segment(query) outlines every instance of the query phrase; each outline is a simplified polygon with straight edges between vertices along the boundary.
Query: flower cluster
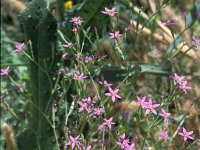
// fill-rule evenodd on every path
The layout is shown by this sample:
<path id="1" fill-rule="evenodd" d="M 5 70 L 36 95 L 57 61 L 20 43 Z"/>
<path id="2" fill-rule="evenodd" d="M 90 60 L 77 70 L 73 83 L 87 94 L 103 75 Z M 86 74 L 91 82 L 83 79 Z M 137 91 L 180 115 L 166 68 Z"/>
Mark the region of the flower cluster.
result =
<path id="1" fill-rule="evenodd" d="M 125 135 L 126 136 L 124 132 L 120 137 L 118 142 L 115 143 L 120 146 L 121 150 L 135 150 L 135 145 L 133 142 L 131 145 L 129 139 L 125 139 Z"/>
<path id="2" fill-rule="evenodd" d="M 137 104 L 139 104 L 143 109 L 147 110 L 145 111 L 145 115 L 146 115 L 151 112 L 157 115 L 157 113 L 155 109 L 156 108 L 160 106 L 160 104 L 153 104 L 151 97 L 148 101 L 147 103 L 146 98 L 146 96 L 145 96 L 141 98 L 137 96 L 137 101 L 138 99 Z"/>
<path id="3" fill-rule="evenodd" d="M 178 84 L 177 88 L 183 90 L 186 94 L 187 90 L 191 89 L 191 87 L 187 85 L 187 80 L 184 80 L 185 77 L 183 76 L 179 76 L 175 73 L 173 77 L 172 75 L 172 77 L 177 84 Z"/>
<path id="4" fill-rule="evenodd" d="M 87 98 L 81 100 L 83 101 L 78 101 L 79 106 L 80 104 L 78 112 L 82 112 L 84 111 L 88 113 L 89 113 L 93 111 L 93 118 L 96 118 L 101 115 L 104 111 L 104 109 L 100 107 L 96 107 L 94 106 L 96 102 L 96 101 L 91 99 L 91 97 L 87 97 Z"/>

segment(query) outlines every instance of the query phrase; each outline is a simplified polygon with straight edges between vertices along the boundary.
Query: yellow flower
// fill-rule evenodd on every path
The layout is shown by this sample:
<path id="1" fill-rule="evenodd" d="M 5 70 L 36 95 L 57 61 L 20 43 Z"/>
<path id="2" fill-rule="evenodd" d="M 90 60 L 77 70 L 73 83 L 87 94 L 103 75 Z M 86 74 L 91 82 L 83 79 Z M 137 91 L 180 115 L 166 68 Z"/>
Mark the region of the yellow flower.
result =
<path id="1" fill-rule="evenodd" d="M 68 1 L 64 3 L 64 6 L 65 10 L 70 9 L 72 8 L 73 2 L 74 1 Z"/>

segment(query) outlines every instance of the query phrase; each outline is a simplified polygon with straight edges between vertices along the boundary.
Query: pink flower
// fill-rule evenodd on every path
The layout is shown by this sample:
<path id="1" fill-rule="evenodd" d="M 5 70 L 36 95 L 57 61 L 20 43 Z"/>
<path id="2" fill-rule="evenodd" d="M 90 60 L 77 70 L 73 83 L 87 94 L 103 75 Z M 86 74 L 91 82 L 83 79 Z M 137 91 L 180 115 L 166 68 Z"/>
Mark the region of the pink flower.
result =
<path id="1" fill-rule="evenodd" d="M 23 42 L 22 44 L 16 45 L 15 48 L 14 52 L 17 52 L 18 53 L 24 50 L 25 48 L 25 46 Z"/>
<path id="2" fill-rule="evenodd" d="M 116 98 L 121 98 L 118 94 L 119 89 L 115 89 L 114 92 L 112 88 L 108 87 L 110 93 L 106 93 L 105 95 L 109 97 L 112 97 L 112 100 L 114 103 Z"/>
<path id="3" fill-rule="evenodd" d="M 167 132 L 165 131 L 160 131 L 159 136 L 166 141 L 170 139 L 170 138 Z"/>
<path id="4" fill-rule="evenodd" d="M 84 22 L 82 18 L 79 16 L 77 17 L 70 18 L 72 19 L 69 21 L 73 23 L 73 25 L 77 25 L 77 26 L 82 24 Z"/>
<path id="5" fill-rule="evenodd" d="M 74 44 L 70 42 L 71 43 L 64 44 L 63 47 L 68 48 L 73 48 L 75 44 Z"/>
<path id="6" fill-rule="evenodd" d="M 193 36 L 192 39 L 192 43 L 196 46 L 200 46 L 200 39 L 198 39 Z"/>
<path id="7" fill-rule="evenodd" d="M 152 104 L 152 99 L 150 98 L 148 103 L 143 107 L 147 109 L 146 110 L 145 115 L 146 115 L 150 112 L 155 113 L 153 114 L 157 114 L 156 110 L 153 108 L 156 108 L 160 106 L 160 104 Z"/>
<path id="8" fill-rule="evenodd" d="M 96 102 L 95 101 L 90 98 L 92 97 L 88 97 L 84 99 L 82 99 L 83 102 L 88 104 L 88 106 L 94 106 L 94 105 Z"/>
<path id="9" fill-rule="evenodd" d="M 141 98 L 137 96 L 137 101 L 138 99 L 137 104 L 140 105 L 143 109 L 144 107 L 144 105 L 145 107 L 147 103 L 146 100 L 146 96 L 144 96 Z"/>
<path id="10" fill-rule="evenodd" d="M 81 106 L 80 107 L 78 111 L 79 112 L 81 112 L 85 110 L 86 112 L 90 112 L 88 104 L 83 102 L 79 102 L 77 103 Z"/>
<path id="11" fill-rule="evenodd" d="M 117 13 L 116 11 L 116 7 L 114 7 L 110 9 L 109 10 L 106 6 L 105 9 L 105 11 L 100 11 L 103 13 L 108 15 L 113 16 Z"/>
<path id="12" fill-rule="evenodd" d="M 117 31 L 113 33 L 109 33 L 110 35 L 110 37 L 108 38 L 112 39 L 116 39 L 122 37 L 122 34 L 119 33 L 119 31 Z"/>
<path id="13" fill-rule="evenodd" d="M 104 112 L 104 109 L 102 108 L 94 108 L 93 116 L 94 115 L 93 117 L 96 118 L 96 116 L 102 115 L 100 114 Z"/>
<path id="14" fill-rule="evenodd" d="M 89 145 L 86 149 L 87 150 L 91 150 L 91 147 L 93 146 Z"/>
<path id="15" fill-rule="evenodd" d="M 183 126 L 183 132 L 179 132 L 178 134 L 182 136 L 183 138 L 184 136 L 184 141 L 188 140 L 186 139 L 190 139 L 194 140 L 194 138 L 190 136 L 193 134 L 193 131 L 191 131 L 187 132 L 185 128 Z"/>
<path id="16" fill-rule="evenodd" d="M 99 125 L 98 126 L 98 130 L 102 132 L 105 131 L 106 131 L 105 125 L 103 124 Z"/>
<path id="17" fill-rule="evenodd" d="M 3 76 L 8 75 L 11 70 L 10 67 L 5 68 L 1 69 L 1 76 Z"/>
<path id="18" fill-rule="evenodd" d="M 167 112 L 163 109 L 162 108 L 162 113 L 160 113 L 160 117 L 161 115 L 164 119 L 164 123 L 166 123 L 170 121 L 169 117 L 172 115 L 169 113 L 165 113 Z"/>
<path id="19" fill-rule="evenodd" d="M 79 75 L 75 72 L 74 72 L 74 76 L 73 79 L 76 80 L 84 80 L 84 79 L 88 77 L 86 76 L 82 73 Z"/>
<path id="20" fill-rule="evenodd" d="M 116 123 L 112 122 L 113 118 L 112 116 L 111 118 L 107 120 L 108 119 L 104 119 L 105 123 L 104 121 L 103 125 L 107 125 L 109 128 L 110 129 L 111 129 L 113 124 L 114 124 Z"/>
<path id="21" fill-rule="evenodd" d="M 125 150 L 128 146 L 129 148 L 129 143 L 130 143 L 128 139 L 125 139 L 125 133 L 123 133 L 120 137 L 118 142 L 116 142 L 117 146 L 118 144 L 122 150 Z"/>
<path id="22" fill-rule="evenodd" d="M 73 150 L 75 146 L 81 147 L 80 146 L 80 142 L 78 140 L 80 136 L 79 134 L 78 136 L 74 138 L 71 136 L 69 136 L 69 142 L 65 144 L 67 145 L 65 146 L 70 145 L 71 145 L 71 146 Z"/>
<path id="23" fill-rule="evenodd" d="M 189 86 L 187 86 L 187 81 L 183 79 L 186 77 L 182 76 L 178 76 L 175 72 L 174 76 L 171 77 L 178 83 L 178 87 L 176 87 L 182 90 L 186 93 L 187 91 L 188 90 L 192 88 Z"/>
<path id="24" fill-rule="evenodd" d="M 108 83 L 105 79 L 103 84 L 100 80 L 99 82 L 102 86 L 102 84 L 106 87 L 111 87 L 113 85 L 109 83 Z"/>
<path id="25" fill-rule="evenodd" d="M 179 76 L 175 73 L 174 72 L 174 76 L 171 77 L 178 83 L 180 83 L 184 80 L 185 76 Z"/>
<path id="26" fill-rule="evenodd" d="M 91 56 L 85 56 L 85 59 L 86 63 L 91 62 L 94 60 L 94 56 L 93 55 Z"/>
<path id="27" fill-rule="evenodd" d="M 179 84 L 178 88 L 181 89 L 186 93 L 187 91 L 188 90 L 192 88 L 189 86 L 187 86 L 187 81 L 183 81 L 183 82 Z"/>

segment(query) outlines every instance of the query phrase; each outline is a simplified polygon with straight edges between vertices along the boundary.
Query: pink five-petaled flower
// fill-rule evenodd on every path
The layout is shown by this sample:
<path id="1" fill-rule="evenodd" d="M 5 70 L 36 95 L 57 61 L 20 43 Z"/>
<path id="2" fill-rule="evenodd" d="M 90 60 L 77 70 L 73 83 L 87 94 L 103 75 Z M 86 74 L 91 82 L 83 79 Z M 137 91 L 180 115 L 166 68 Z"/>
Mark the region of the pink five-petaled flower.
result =
<path id="1" fill-rule="evenodd" d="M 152 100 L 151 97 L 144 107 L 146 110 L 145 115 L 146 115 L 150 112 L 154 112 L 152 113 L 157 114 L 156 110 L 154 109 L 160 106 L 160 104 L 152 104 Z"/>
<path id="2" fill-rule="evenodd" d="M 108 15 L 113 16 L 117 13 L 116 11 L 116 7 L 114 7 L 110 9 L 109 10 L 106 6 L 105 9 L 105 11 L 100 11 L 103 13 Z"/>
<path id="3" fill-rule="evenodd" d="M 105 123 L 104 121 L 103 125 L 107 125 L 109 128 L 110 129 L 111 129 L 113 124 L 115 124 L 113 121 L 112 123 L 113 117 L 109 118 L 111 119 L 104 119 Z"/>
<path id="4" fill-rule="evenodd" d="M 168 123 L 170 121 L 169 117 L 171 116 L 171 113 L 167 113 L 164 109 L 162 109 L 162 113 L 160 113 L 160 117 L 161 115 L 164 119 L 164 123 Z"/>
<path id="5" fill-rule="evenodd" d="M 15 48 L 14 52 L 17 52 L 18 53 L 24 50 L 25 48 L 25 46 L 23 42 L 22 44 L 16 45 Z"/>
<path id="6" fill-rule="evenodd" d="M 146 101 L 146 96 L 144 96 L 141 98 L 137 96 L 137 104 L 141 106 L 143 109 L 145 105 L 146 107 L 147 102 Z"/>
<path id="7" fill-rule="evenodd" d="M 112 39 L 116 39 L 121 37 L 123 35 L 118 32 L 120 31 L 117 31 L 113 33 L 109 33 L 110 37 L 108 38 Z"/>
<path id="8" fill-rule="evenodd" d="M 1 69 L 1 76 L 3 76 L 8 75 L 11 70 L 10 67 L 6 67 L 6 68 Z"/>
<path id="9" fill-rule="evenodd" d="M 67 145 L 65 146 L 70 145 L 71 145 L 71 146 L 73 150 L 75 146 L 81 147 L 80 146 L 80 142 L 78 140 L 80 136 L 79 134 L 78 136 L 74 138 L 71 136 L 69 136 L 69 142 L 65 144 Z"/>
<path id="10" fill-rule="evenodd" d="M 103 85 L 102 84 L 106 87 L 111 87 L 113 85 L 109 83 L 108 83 L 105 79 L 103 84 L 100 80 L 99 83 L 99 84 Z"/>
<path id="11" fill-rule="evenodd" d="M 94 108 L 93 117 L 95 118 L 100 115 L 102 115 L 100 114 L 104 112 L 104 109 L 102 108 Z"/>
<path id="12" fill-rule="evenodd" d="M 63 45 L 63 47 L 68 48 L 73 48 L 75 44 L 74 44 L 70 42 L 68 43 Z"/>
<path id="13" fill-rule="evenodd" d="M 85 103 L 87 103 L 87 105 L 91 107 L 92 106 L 93 107 L 96 102 L 95 101 L 90 98 L 92 97 L 88 97 L 84 99 L 81 100 Z"/>
<path id="14" fill-rule="evenodd" d="M 118 94 L 119 89 L 115 89 L 114 91 L 111 87 L 108 87 L 110 93 L 106 93 L 105 95 L 109 97 L 112 97 L 112 100 L 114 103 L 116 98 L 121 98 Z"/>
<path id="15" fill-rule="evenodd" d="M 116 142 L 117 146 L 118 144 L 122 150 L 127 149 L 125 148 L 129 147 L 129 140 L 127 139 L 125 139 L 125 133 L 123 133 L 120 137 L 118 142 Z"/>
<path id="16" fill-rule="evenodd" d="M 165 140 L 166 141 L 170 139 L 169 135 L 168 135 L 167 131 L 160 131 L 159 135 L 160 137 L 161 138 Z"/>
<path id="17" fill-rule="evenodd" d="M 88 77 L 86 76 L 82 73 L 79 75 L 75 72 L 74 72 L 74 76 L 73 79 L 76 80 L 84 80 L 84 79 Z"/>
<path id="18" fill-rule="evenodd" d="M 77 17 L 70 18 L 72 19 L 69 21 L 73 23 L 73 25 L 77 25 L 77 26 L 82 24 L 84 22 L 82 18 L 79 16 Z"/>
<path id="19" fill-rule="evenodd" d="M 80 106 L 78 112 L 82 112 L 84 109 L 86 112 L 90 112 L 90 110 L 88 104 L 83 102 L 78 102 L 78 103 Z"/>
<path id="20" fill-rule="evenodd" d="M 175 73 L 174 72 L 174 76 L 171 77 L 178 83 L 180 83 L 184 80 L 185 76 L 179 76 Z"/>
<path id="21" fill-rule="evenodd" d="M 102 132 L 106 131 L 106 129 L 104 124 L 100 124 L 100 126 L 98 123 L 98 130 Z"/>
<path id="22" fill-rule="evenodd" d="M 181 132 L 177 133 L 182 136 L 183 138 L 184 136 L 184 141 L 188 140 L 186 139 L 190 139 L 194 140 L 195 139 L 191 136 L 193 133 L 193 131 L 191 131 L 187 132 L 185 128 L 183 126 L 183 132 Z"/>
<path id="23" fill-rule="evenodd" d="M 187 86 L 187 81 L 184 81 L 180 83 L 179 84 L 178 88 L 181 89 L 186 93 L 187 91 L 188 90 L 192 88 L 189 86 Z"/>

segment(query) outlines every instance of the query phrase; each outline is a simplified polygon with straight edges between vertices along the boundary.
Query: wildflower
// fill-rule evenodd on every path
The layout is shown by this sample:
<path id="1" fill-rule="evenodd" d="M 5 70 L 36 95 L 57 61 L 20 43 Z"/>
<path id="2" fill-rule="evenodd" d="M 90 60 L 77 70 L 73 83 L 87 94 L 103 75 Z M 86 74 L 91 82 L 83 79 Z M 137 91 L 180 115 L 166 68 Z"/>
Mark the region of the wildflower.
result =
<path id="1" fill-rule="evenodd" d="M 109 83 L 108 83 L 105 79 L 103 84 L 100 80 L 99 82 L 102 86 L 102 84 L 106 87 L 111 87 L 113 85 Z"/>
<path id="2" fill-rule="evenodd" d="M 171 77 L 178 83 L 180 83 L 184 80 L 185 76 L 179 76 L 175 73 L 174 72 L 174 76 Z"/>
<path id="3" fill-rule="evenodd" d="M 11 70 L 10 67 L 5 68 L 1 69 L 1 76 L 8 75 Z"/>
<path id="4" fill-rule="evenodd" d="M 84 22 L 82 18 L 79 16 L 77 17 L 70 18 L 72 19 L 69 21 L 73 23 L 73 25 L 77 25 L 77 26 L 82 24 Z"/>
<path id="5" fill-rule="evenodd" d="M 127 150 L 135 150 L 135 143 L 130 144 L 132 145 L 128 145 Z"/>
<path id="6" fill-rule="evenodd" d="M 88 106 L 94 106 L 95 102 L 96 101 L 94 101 L 89 97 L 85 99 L 82 99 L 82 100 L 85 104 L 86 102 Z"/>
<path id="7" fill-rule="evenodd" d="M 152 104 L 152 99 L 150 98 L 147 104 L 147 105 L 144 106 L 145 109 L 146 107 L 146 113 L 145 111 L 146 116 L 149 112 L 155 113 L 153 114 L 157 114 L 156 110 L 153 108 L 156 108 L 160 106 L 160 104 Z"/>
<path id="8" fill-rule="evenodd" d="M 88 104 L 83 102 L 78 102 L 78 103 L 80 106 L 79 110 L 78 111 L 78 112 L 82 112 L 84 109 L 86 112 L 90 112 L 90 110 Z"/>
<path id="9" fill-rule="evenodd" d="M 118 94 L 119 89 L 115 89 L 114 92 L 112 88 L 108 87 L 110 93 L 106 93 L 105 95 L 109 97 L 112 97 L 112 100 L 114 103 L 116 98 L 121 98 Z"/>
<path id="10" fill-rule="evenodd" d="M 113 33 L 109 33 L 110 37 L 108 38 L 112 39 L 116 39 L 122 37 L 122 34 L 119 33 L 119 31 L 117 31 Z"/>
<path id="11" fill-rule="evenodd" d="M 200 46 L 200 39 L 198 39 L 193 36 L 192 39 L 192 43 L 196 46 Z"/>
<path id="12" fill-rule="evenodd" d="M 193 134 L 193 131 L 191 131 L 187 132 L 185 128 L 183 126 L 183 132 L 179 132 L 178 134 L 182 136 L 183 138 L 184 136 L 184 141 L 188 140 L 186 139 L 190 139 L 194 140 L 194 138 L 190 136 Z"/>
<path id="13" fill-rule="evenodd" d="M 86 55 L 85 60 L 88 64 L 88 62 L 92 62 L 94 60 L 94 56 L 93 55 L 91 56 L 87 56 Z"/>
<path id="14" fill-rule="evenodd" d="M 72 7 L 73 3 L 74 2 L 70 0 L 70 1 L 65 2 L 64 4 L 64 8 L 65 10 L 73 8 Z"/>
<path id="15" fill-rule="evenodd" d="M 116 11 L 116 7 L 114 7 L 110 9 L 109 10 L 106 6 L 105 8 L 105 11 L 100 11 L 104 14 L 108 14 L 106 15 L 114 16 L 117 12 Z"/>
<path id="16" fill-rule="evenodd" d="M 95 119 L 96 117 L 97 116 L 102 115 L 100 114 L 104 112 L 104 109 L 102 108 L 94 108 L 94 112 L 93 113 Z"/>
<path id="17" fill-rule="evenodd" d="M 17 46 L 16 44 L 14 52 L 18 52 L 17 53 L 22 51 L 26 48 L 25 47 L 24 43 L 18 45 Z"/>
<path id="18" fill-rule="evenodd" d="M 98 125 L 98 130 L 102 132 L 104 132 L 106 129 L 104 124 L 100 124 L 102 125 Z"/>
<path id="19" fill-rule="evenodd" d="M 160 131 L 159 135 L 160 137 L 161 138 L 165 140 L 166 141 L 170 139 L 170 138 L 167 132 L 165 131 Z"/>
<path id="20" fill-rule="evenodd" d="M 113 122 L 112 123 L 113 117 L 109 118 L 111 119 L 104 119 L 105 122 L 103 124 L 108 126 L 110 130 L 112 128 L 112 124 L 116 124 Z"/>
<path id="21" fill-rule="evenodd" d="M 86 149 L 87 150 L 91 150 L 91 147 L 93 146 L 89 145 Z"/>
<path id="22" fill-rule="evenodd" d="M 80 142 L 78 140 L 80 136 L 79 134 L 78 136 L 74 138 L 71 136 L 69 136 L 69 142 L 65 144 L 67 145 L 65 146 L 70 145 L 71 145 L 71 147 L 73 150 L 75 146 L 79 146 L 78 147 L 80 146 Z"/>
<path id="23" fill-rule="evenodd" d="M 84 79 L 88 77 L 86 76 L 82 73 L 79 75 L 75 72 L 74 72 L 74 76 L 73 79 L 76 80 L 84 80 Z"/>
<path id="24" fill-rule="evenodd" d="M 176 25 L 175 20 L 171 19 L 172 20 L 168 19 L 164 21 L 161 23 L 167 26 L 174 25 L 175 23 Z"/>
<path id="25" fill-rule="evenodd" d="M 68 55 L 68 53 L 64 53 L 61 58 L 63 59 L 61 60 L 66 60 L 66 59 Z"/>
<path id="26" fill-rule="evenodd" d="M 183 81 L 183 82 L 179 84 L 178 88 L 181 89 L 186 93 L 187 91 L 188 90 L 192 88 L 189 86 L 187 86 L 187 81 Z"/>
<path id="27" fill-rule="evenodd" d="M 118 142 L 115 143 L 120 146 L 121 149 L 125 149 L 125 148 L 129 147 L 129 140 L 127 139 L 125 139 L 125 133 L 121 135 Z"/>
<path id="28" fill-rule="evenodd" d="M 164 123 L 166 123 L 170 121 L 170 119 L 169 118 L 171 114 L 169 113 L 165 113 L 167 112 L 163 109 L 162 108 L 162 113 L 160 113 L 160 117 L 161 115 L 164 119 Z"/>
<path id="29" fill-rule="evenodd" d="M 144 105 L 145 107 L 147 102 L 146 101 L 146 96 L 144 96 L 141 98 L 137 96 L 137 100 L 138 100 L 137 104 L 141 106 L 143 109 L 144 107 Z"/>
<path id="30" fill-rule="evenodd" d="M 187 90 L 191 89 L 191 87 L 189 86 L 187 86 L 187 81 L 183 79 L 186 77 L 182 76 L 178 76 L 175 72 L 174 76 L 171 77 L 178 83 L 178 84 L 177 88 L 182 89 L 186 94 Z"/>
<path id="31" fill-rule="evenodd" d="M 63 47 L 68 48 L 73 48 L 75 44 L 74 44 L 70 42 L 68 43 L 63 45 Z"/>

